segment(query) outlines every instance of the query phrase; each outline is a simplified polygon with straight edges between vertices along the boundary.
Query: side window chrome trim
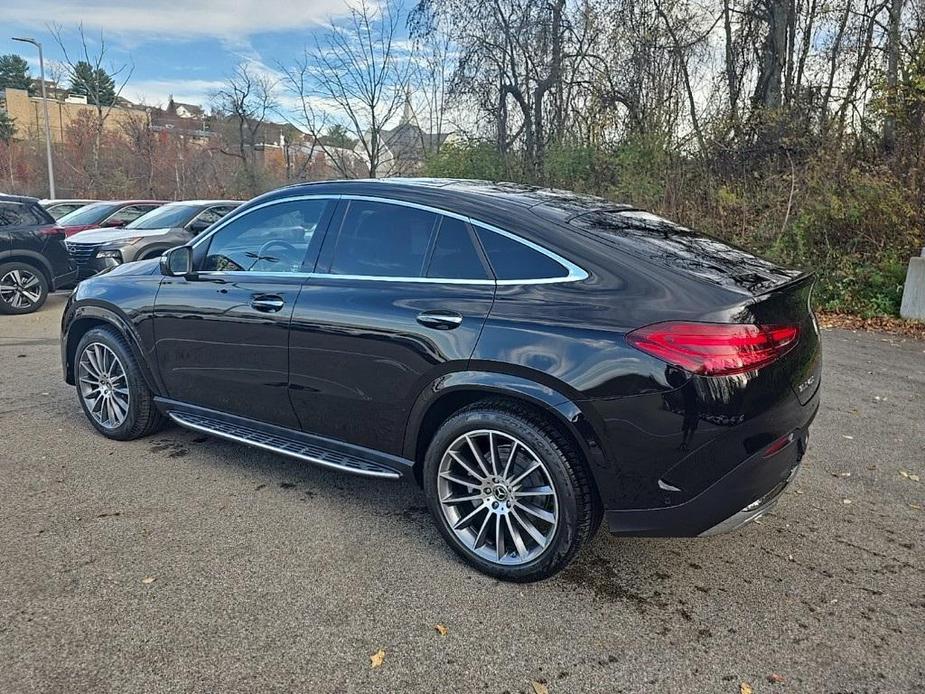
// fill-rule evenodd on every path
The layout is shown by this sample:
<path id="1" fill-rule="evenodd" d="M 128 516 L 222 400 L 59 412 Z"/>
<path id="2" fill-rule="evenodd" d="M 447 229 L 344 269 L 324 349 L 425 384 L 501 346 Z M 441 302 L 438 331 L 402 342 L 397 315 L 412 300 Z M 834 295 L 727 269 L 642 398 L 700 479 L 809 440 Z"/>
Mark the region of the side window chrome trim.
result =
<path id="1" fill-rule="evenodd" d="M 468 216 L 439 208 L 417 203 L 384 197 L 343 194 L 340 199 L 381 202 L 415 208 L 437 214 L 455 218 L 504 236 L 522 244 L 550 258 L 565 268 L 568 272 L 567 276 L 510 280 L 495 280 L 498 285 L 548 284 L 552 283 L 580 281 L 588 278 L 588 273 L 580 267 L 546 248 L 515 234 Z M 399 278 L 406 282 L 415 278 Z M 475 280 L 463 280 L 468 283 L 475 282 Z M 430 280 L 434 278 L 424 278 Z"/>
<path id="2" fill-rule="evenodd" d="M 272 200 L 250 208 L 239 215 L 230 213 L 220 220 L 217 227 L 205 235 L 197 238 L 191 245 L 192 249 L 205 242 L 227 225 L 257 210 L 273 205 L 303 200 L 323 199 L 332 200 L 361 200 L 409 207 L 457 219 L 511 239 L 545 255 L 564 267 L 568 272 L 567 276 L 524 279 L 492 280 L 480 279 L 451 279 L 447 278 L 347 275 L 323 273 L 259 273 L 272 276 L 298 276 L 308 278 L 314 277 L 332 279 L 473 285 L 493 284 L 507 286 L 564 283 L 585 280 L 589 275 L 584 269 L 548 249 L 518 235 L 471 217 L 448 210 L 413 202 L 380 196 L 345 194 L 315 194 L 284 197 Z M 242 272 L 210 272 L 201 274 L 220 274 L 236 276 L 254 276 L 258 273 Z"/>

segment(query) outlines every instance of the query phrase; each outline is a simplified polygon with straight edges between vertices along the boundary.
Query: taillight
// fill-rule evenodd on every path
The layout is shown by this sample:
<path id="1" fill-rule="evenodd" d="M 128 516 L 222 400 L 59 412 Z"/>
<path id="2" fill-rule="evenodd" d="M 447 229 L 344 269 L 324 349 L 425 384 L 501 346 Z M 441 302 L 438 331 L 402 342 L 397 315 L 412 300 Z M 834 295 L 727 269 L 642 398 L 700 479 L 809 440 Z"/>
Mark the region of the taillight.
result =
<path id="1" fill-rule="evenodd" d="M 626 335 L 627 342 L 638 349 L 657 358 L 695 374 L 710 376 L 730 375 L 755 370 L 768 365 L 782 356 L 796 345 L 799 335 L 799 327 L 790 325 L 767 325 L 676 322 L 664 322 L 651 325 L 632 331 Z"/>
<path id="2" fill-rule="evenodd" d="M 36 229 L 35 234 L 43 238 L 58 238 L 62 239 L 65 238 L 65 232 L 64 228 L 53 226 L 44 226 Z"/>

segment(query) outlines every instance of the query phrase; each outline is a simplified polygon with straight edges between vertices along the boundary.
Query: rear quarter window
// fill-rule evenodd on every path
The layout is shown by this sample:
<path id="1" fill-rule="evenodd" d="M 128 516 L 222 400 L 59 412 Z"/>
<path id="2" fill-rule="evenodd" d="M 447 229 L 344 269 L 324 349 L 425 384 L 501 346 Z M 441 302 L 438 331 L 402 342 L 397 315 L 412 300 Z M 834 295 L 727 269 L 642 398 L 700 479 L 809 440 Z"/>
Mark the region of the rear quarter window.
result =
<path id="1" fill-rule="evenodd" d="M 39 220 L 33 214 L 27 205 L 16 202 L 0 202 L 0 227 L 10 227 L 32 225 L 37 224 Z"/>
<path id="2" fill-rule="evenodd" d="M 494 231 L 479 227 L 476 232 L 495 274 L 497 280 L 521 280 L 567 278 L 569 270 L 556 260 L 548 255 L 506 235 Z"/>

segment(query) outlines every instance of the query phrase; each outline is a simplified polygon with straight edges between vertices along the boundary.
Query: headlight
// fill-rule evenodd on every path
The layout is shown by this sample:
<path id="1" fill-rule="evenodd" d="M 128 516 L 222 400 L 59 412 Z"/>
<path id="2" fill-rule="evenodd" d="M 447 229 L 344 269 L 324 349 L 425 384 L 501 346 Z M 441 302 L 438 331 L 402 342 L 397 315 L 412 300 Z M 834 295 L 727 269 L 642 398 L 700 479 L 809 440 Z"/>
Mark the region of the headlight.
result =
<path id="1" fill-rule="evenodd" d="M 97 258 L 108 258 L 116 260 L 118 263 L 122 263 L 122 253 L 118 250 L 99 250 L 96 255 Z"/>

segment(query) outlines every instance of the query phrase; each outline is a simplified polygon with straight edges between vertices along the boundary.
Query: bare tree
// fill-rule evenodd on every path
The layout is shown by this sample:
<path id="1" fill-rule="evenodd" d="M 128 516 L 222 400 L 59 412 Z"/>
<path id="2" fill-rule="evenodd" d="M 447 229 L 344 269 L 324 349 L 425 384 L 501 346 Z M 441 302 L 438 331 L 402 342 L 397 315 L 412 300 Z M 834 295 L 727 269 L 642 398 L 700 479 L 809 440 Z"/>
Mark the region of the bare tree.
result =
<path id="1" fill-rule="evenodd" d="M 323 141 L 323 133 L 333 125 L 342 125 L 357 142 L 357 147 L 365 158 L 370 176 L 375 178 L 389 160 L 384 135 L 387 127 L 402 107 L 411 63 L 396 41 L 402 20 L 401 6 L 391 0 L 378 3 L 363 0 L 352 8 L 345 21 L 331 20 L 327 29 L 291 68 L 286 69 L 287 87 L 301 102 L 302 124 L 329 158 L 344 176 L 349 176 L 356 166 L 347 167 L 348 158 Z"/>
<path id="2" fill-rule="evenodd" d="M 87 189 L 91 195 L 98 195 L 101 176 L 101 149 L 106 122 L 110 117 L 123 90 L 133 74 L 134 66 L 130 63 L 111 65 L 107 64 L 108 48 L 101 31 L 95 49 L 91 50 L 82 23 L 77 28 L 80 39 L 80 52 L 75 61 L 67 50 L 63 37 L 63 28 L 59 25 L 48 27 L 65 58 L 56 66 L 74 83 L 81 83 L 86 91 L 88 104 L 93 105 L 95 118 L 92 119 L 93 139 L 90 171 L 85 172 L 89 179 Z M 84 72 L 89 69 L 93 77 L 87 80 Z"/>
<path id="3" fill-rule="evenodd" d="M 222 154 L 237 159 L 243 172 L 246 191 L 254 196 L 260 189 L 256 161 L 259 136 L 267 121 L 269 114 L 277 108 L 275 92 L 278 82 L 275 78 L 250 63 L 243 62 L 236 66 L 231 75 L 227 78 L 225 86 L 213 94 L 213 105 L 219 116 L 227 119 L 231 126 L 231 133 L 223 137 L 226 141 L 220 149 Z M 227 140 L 231 140 L 233 149 L 229 149 Z"/>

